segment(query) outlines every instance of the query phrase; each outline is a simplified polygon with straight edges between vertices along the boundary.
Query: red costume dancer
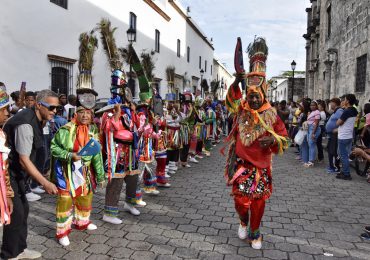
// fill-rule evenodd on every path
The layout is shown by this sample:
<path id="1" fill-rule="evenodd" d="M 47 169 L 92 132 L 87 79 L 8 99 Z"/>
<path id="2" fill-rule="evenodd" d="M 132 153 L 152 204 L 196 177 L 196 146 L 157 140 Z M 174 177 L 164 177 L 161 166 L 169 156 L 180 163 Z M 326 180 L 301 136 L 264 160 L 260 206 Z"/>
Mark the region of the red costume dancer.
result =
<path id="1" fill-rule="evenodd" d="M 240 218 L 240 224 L 238 232 L 239 238 L 243 239 L 247 238 L 247 226 L 250 218 L 248 237 L 253 249 L 260 249 L 262 246 L 262 238 L 259 229 L 265 206 L 265 202 L 270 196 L 272 192 L 272 180 L 271 169 L 272 153 L 282 153 L 287 146 L 287 142 L 285 138 L 287 134 L 284 124 L 278 116 L 276 110 L 272 108 L 266 98 L 267 89 L 267 85 L 265 81 L 265 63 L 268 50 L 264 39 L 258 38 L 248 47 L 251 71 L 245 79 L 243 72 L 238 74 L 235 81 L 228 91 L 227 96 L 227 106 L 230 111 L 236 115 L 231 132 L 228 138 L 230 146 L 225 175 L 228 185 L 232 185 L 232 193 L 234 197 L 235 206 Z M 246 100 L 242 100 L 242 94 L 238 84 L 244 79 L 247 81 L 247 91 Z"/>
<path id="2" fill-rule="evenodd" d="M 167 178 L 169 175 L 166 176 L 166 172 L 167 150 L 167 140 L 166 133 L 164 132 L 166 125 L 166 123 L 163 116 L 161 117 L 163 118 L 158 118 L 157 122 L 156 120 L 156 125 L 159 130 L 158 133 L 161 131 L 159 138 L 155 140 L 154 146 L 155 152 L 155 156 L 157 164 L 156 168 L 157 186 L 160 187 L 165 187 L 167 188 L 171 186 Z"/>

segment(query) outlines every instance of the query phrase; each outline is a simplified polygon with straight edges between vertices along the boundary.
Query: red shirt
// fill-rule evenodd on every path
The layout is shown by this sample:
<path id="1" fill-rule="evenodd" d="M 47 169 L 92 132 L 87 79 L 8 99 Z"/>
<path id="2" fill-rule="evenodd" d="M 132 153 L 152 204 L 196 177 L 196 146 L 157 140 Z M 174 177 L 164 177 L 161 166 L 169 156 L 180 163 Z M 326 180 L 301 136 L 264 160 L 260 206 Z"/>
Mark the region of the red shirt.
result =
<path id="1" fill-rule="evenodd" d="M 264 148 L 261 147 L 258 139 L 249 146 L 245 146 L 240 139 L 240 135 L 237 131 L 236 138 L 236 155 L 240 158 L 248 162 L 250 162 L 254 165 L 259 168 L 267 168 L 271 166 L 272 157 L 272 153 L 278 153 L 277 147 L 278 149 L 277 144 L 270 147 Z M 273 126 L 274 132 L 281 136 L 287 136 L 287 132 L 284 124 L 278 115 L 277 119 Z M 258 138 L 261 138 L 264 136 L 271 136 L 271 133 L 267 132 Z"/>

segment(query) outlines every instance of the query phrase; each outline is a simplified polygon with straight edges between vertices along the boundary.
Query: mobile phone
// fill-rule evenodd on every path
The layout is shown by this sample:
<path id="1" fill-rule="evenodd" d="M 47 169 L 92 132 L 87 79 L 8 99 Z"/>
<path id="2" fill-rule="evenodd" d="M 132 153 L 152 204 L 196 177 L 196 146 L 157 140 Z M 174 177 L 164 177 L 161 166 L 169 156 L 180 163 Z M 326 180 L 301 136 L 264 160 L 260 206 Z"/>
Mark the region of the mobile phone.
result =
<path id="1" fill-rule="evenodd" d="M 72 120 L 74 116 L 75 112 L 75 108 L 69 108 L 68 115 L 68 121 Z"/>

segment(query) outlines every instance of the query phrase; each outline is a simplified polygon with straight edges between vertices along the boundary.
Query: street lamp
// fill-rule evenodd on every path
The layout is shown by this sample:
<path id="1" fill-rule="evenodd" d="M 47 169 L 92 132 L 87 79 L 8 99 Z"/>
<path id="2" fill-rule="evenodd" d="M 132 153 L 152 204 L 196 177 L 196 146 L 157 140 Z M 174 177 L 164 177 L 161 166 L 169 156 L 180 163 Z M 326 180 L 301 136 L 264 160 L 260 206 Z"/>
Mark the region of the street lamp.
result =
<path id="1" fill-rule="evenodd" d="M 293 73 L 292 74 L 292 88 L 291 101 L 293 101 L 294 91 L 294 74 L 296 67 L 296 62 L 293 60 L 291 64 L 291 68 Z"/>
<path id="2" fill-rule="evenodd" d="M 203 99 L 203 85 L 202 81 L 204 73 L 204 71 L 202 68 L 200 71 L 201 81 L 200 80 L 201 89 L 201 96 Z"/>
<path id="3" fill-rule="evenodd" d="M 133 42 L 136 42 L 136 30 L 133 28 L 131 27 L 126 31 L 129 44 L 129 48 L 128 52 L 129 58 L 131 54 L 130 53 L 132 46 Z M 133 79 L 132 78 L 132 68 L 131 59 L 130 57 L 129 63 L 130 67 L 129 74 L 129 87 L 134 97 L 135 95 L 135 84 L 136 83 L 132 84 Z"/>
<path id="4" fill-rule="evenodd" d="M 222 76 L 221 81 L 221 100 L 223 100 L 224 85 L 224 80 Z"/>

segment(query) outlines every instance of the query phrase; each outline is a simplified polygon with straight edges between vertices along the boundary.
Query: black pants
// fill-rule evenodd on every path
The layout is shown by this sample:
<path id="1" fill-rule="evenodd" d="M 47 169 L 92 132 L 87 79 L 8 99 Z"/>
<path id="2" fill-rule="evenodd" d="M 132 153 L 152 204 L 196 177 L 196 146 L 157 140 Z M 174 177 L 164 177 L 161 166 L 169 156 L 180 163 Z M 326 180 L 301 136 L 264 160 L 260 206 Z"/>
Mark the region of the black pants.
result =
<path id="1" fill-rule="evenodd" d="M 318 156 L 318 160 L 320 161 L 324 159 L 324 156 L 322 142 L 322 138 L 324 134 L 325 129 L 324 126 L 318 126 L 321 128 L 321 132 L 318 138 L 316 143 L 317 143 Z"/>
<path id="2" fill-rule="evenodd" d="M 29 205 L 27 200 L 25 196 L 25 183 L 23 179 L 19 180 L 15 180 L 14 178 L 11 178 L 11 185 L 13 189 L 14 193 L 13 204 L 13 212 L 11 215 L 11 223 L 8 225 L 4 225 L 3 232 L 3 241 L 1 249 L 1 258 L 5 259 L 18 257 L 17 256 L 21 253 L 27 248 L 27 243 L 28 227 L 27 222 L 29 211 Z"/>
<path id="3" fill-rule="evenodd" d="M 179 149 L 175 149 L 177 150 L 167 150 L 167 159 L 166 164 L 167 166 L 170 161 L 175 162 L 177 163 L 179 159 Z"/>
<path id="4" fill-rule="evenodd" d="M 187 163 L 188 157 L 189 152 L 190 144 L 186 144 L 188 145 L 183 145 L 183 147 L 184 148 L 180 149 L 180 161 L 185 163 L 186 161 Z"/>
<path id="5" fill-rule="evenodd" d="M 197 143 L 196 150 L 196 154 L 201 155 L 203 147 L 203 141 L 198 141 Z"/>
<path id="6" fill-rule="evenodd" d="M 335 169 L 336 168 L 339 172 L 340 170 L 340 161 L 337 150 L 338 144 L 338 140 L 336 135 L 328 139 L 327 149 L 328 153 L 329 166 L 331 169 Z"/>

